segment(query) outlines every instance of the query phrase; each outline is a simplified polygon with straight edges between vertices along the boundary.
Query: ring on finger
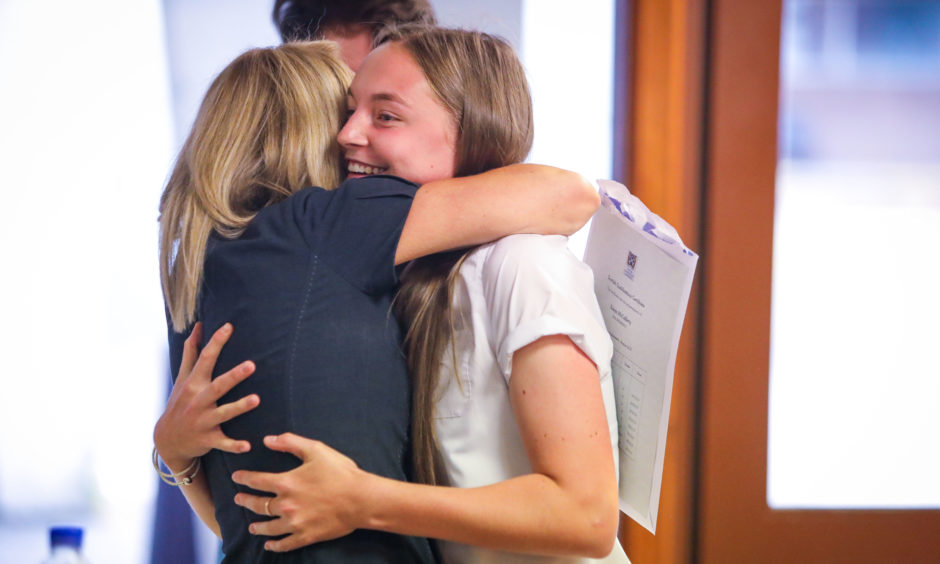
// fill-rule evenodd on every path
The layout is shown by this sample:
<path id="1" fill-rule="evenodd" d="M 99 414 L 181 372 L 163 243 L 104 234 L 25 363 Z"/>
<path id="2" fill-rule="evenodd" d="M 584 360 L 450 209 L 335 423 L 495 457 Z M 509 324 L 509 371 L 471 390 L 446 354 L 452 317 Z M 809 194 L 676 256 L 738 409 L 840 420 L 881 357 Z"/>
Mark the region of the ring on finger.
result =
<path id="1" fill-rule="evenodd" d="M 273 516 L 270 511 L 270 503 L 273 498 L 268 497 L 266 501 L 264 507 L 264 511 L 266 516 L 270 517 L 274 517 Z"/>

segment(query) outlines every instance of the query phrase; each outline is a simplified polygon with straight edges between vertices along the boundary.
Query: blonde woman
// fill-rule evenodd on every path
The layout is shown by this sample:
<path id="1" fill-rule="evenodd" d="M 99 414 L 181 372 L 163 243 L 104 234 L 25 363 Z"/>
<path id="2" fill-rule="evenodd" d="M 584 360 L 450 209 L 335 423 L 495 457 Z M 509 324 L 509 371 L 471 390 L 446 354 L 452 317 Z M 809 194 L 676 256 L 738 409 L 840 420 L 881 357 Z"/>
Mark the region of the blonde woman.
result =
<path id="1" fill-rule="evenodd" d="M 338 188 L 341 157 L 335 136 L 346 113 L 345 101 L 350 75 L 330 42 L 309 42 L 248 51 L 227 66 L 210 87 L 161 200 L 161 276 L 171 327 L 172 366 L 182 366 L 164 413 L 154 430 L 155 450 L 198 515 L 222 538 L 226 562 L 431 562 L 432 554 L 426 539 L 366 529 L 281 556 L 264 550 L 263 539 L 247 532 L 255 516 L 234 504 L 235 496 L 254 491 L 234 484 L 230 476 L 237 471 L 284 471 L 298 466 L 295 457 L 261 448 L 262 437 L 285 431 L 320 438 L 351 456 L 359 468 L 393 480 L 408 480 L 410 385 L 399 347 L 401 333 L 389 312 L 397 280 L 397 265 L 426 254 L 487 241 L 514 232 L 573 232 L 597 207 L 596 193 L 577 175 L 549 167 L 515 166 L 463 179 L 408 182 L 387 175 L 348 180 Z M 445 141 L 437 130 L 427 132 L 429 148 Z M 220 331 L 210 342 L 203 342 L 201 327 Z M 214 380 L 205 369 L 209 358 L 217 362 Z M 197 364 L 194 351 L 204 345 L 206 356 Z"/>
<path id="2" fill-rule="evenodd" d="M 286 473 L 235 472 L 234 480 L 265 495 L 238 494 L 236 502 L 257 514 L 277 517 L 251 524 L 252 534 L 275 537 L 266 546 L 278 552 L 365 529 L 438 538 L 445 562 L 627 562 L 626 556 L 615 539 L 618 521 L 615 462 L 616 433 L 610 367 L 611 345 L 594 298 L 591 271 L 567 252 L 563 237 L 512 236 L 473 250 L 418 260 L 409 267 L 396 309 L 408 331 L 407 352 L 416 390 L 414 419 L 416 466 L 423 485 L 391 480 L 367 471 L 322 437 L 289 433 L 264 439 L 272 451 L 294 454 L 303 465 Z M 367 57 L 350 87 L 350 117 L 339 136 L 350 172 L 395 174 L 426 182 L 523 160 L 531 143 L 531 105 L 522 67 L 506 43 L 481 33 L 437 29 L 402 32 Z M 425 142 L 434 131 L 445 144 Z"/>

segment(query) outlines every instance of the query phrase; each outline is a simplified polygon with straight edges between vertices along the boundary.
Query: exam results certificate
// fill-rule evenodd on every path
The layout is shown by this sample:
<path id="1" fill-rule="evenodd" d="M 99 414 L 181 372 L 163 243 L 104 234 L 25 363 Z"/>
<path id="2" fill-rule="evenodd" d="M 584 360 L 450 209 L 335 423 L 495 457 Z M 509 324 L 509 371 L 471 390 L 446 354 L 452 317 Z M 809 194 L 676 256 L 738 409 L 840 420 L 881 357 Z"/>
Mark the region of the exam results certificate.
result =
<path id="1" fill-rule="evenodd" d="M 619 494 L 621 511 L 653 533 L 656 526 L 676 353 L 698 256 L 683 245 L 675 229 L 650 211 L 620 183 L 607 180 L 598 180 L 602 204 L 593 218 L 583 259 L 594 271 L 596 293 L 613 345 L 612 367 L 619 432 Z"/>

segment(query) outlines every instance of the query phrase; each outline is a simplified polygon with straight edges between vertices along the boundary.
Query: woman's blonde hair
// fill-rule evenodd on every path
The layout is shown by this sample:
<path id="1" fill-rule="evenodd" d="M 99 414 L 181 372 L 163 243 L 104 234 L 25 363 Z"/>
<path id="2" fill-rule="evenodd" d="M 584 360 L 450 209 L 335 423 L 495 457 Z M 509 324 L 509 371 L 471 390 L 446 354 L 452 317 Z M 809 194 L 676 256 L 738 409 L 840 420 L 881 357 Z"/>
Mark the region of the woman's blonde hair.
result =
<path id="1" fill-rule="evenodd" d="M 455 176 L 471 175 L 524 160 L 531 147 L 533 135 L 532 104 L 525 72 L 512 47 L 503 39 L 481 32 L 419 26 L 410 26 L 387 31 L 377 42 L 393 42 L 404 47 L 422 70 L 432 90 L 453 116 L 457 125 Z M 440 376 L 440 363 L 449 340 L 453 355 L 453 291 L 459 269 L 470 250 L 465 250 L 431 256 L 416 260 L 408 267 L 395 300 L 395 312 L 405 329 L 405 348 L 413 384 L 412 430 L 413 454 L 416 479 L 425 483 L 440 483 L 437 446 L 433 425 L 435 393 Z"/>
<path id="2" fill-rule="evenodd" d="M 334 189 L 341 181 L 341 151 L 335 139 L 346 115 L 346 94 L 352 75 L 340 58 L 336 44 L 324 41 L 312 41 L 248 50 L 228 65 L 208 88 L 191 131 L 180 152 L 160 202 L 160 268 L 162 288 L 174 330 L 181 331 L 194 321 L 208 239 L 213 230 L 226 239 L 238 237 L 261 208 L 280 201 L 308 185 Z"/>

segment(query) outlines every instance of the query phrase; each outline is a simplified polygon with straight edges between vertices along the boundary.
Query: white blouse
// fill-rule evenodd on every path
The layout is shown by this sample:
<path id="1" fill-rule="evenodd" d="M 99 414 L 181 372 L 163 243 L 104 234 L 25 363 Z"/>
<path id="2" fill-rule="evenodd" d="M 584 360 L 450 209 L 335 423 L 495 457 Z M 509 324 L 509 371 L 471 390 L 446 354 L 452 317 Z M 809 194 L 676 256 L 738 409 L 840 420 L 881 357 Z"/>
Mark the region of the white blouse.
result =
<path id="1" fill-rule="evenodd" d="M 450 484 L 459 487 L 480 487 L 532 472 L 510 403 L 508 383 L 511 375 L 513 352 L 547 335 L 566 334 L 597 365 L 613 450 L 617 454 L 617 426 L 610 366 L 612 347 L 593 289 L 593 272 L 567 249 L 567 238 L 560 236 L 514 235 L 476 249 L 465 261 L 459 273 L 454 298 L 457 379 L 449 346 L 444 355 L 436 409 L 435 426 Z M 618 541 L 612 553 L 605 559 L 533 556 L 489 550 L 452 542 L 439 542 L 445 563 L 550 563 L 629 562 Z"/>

